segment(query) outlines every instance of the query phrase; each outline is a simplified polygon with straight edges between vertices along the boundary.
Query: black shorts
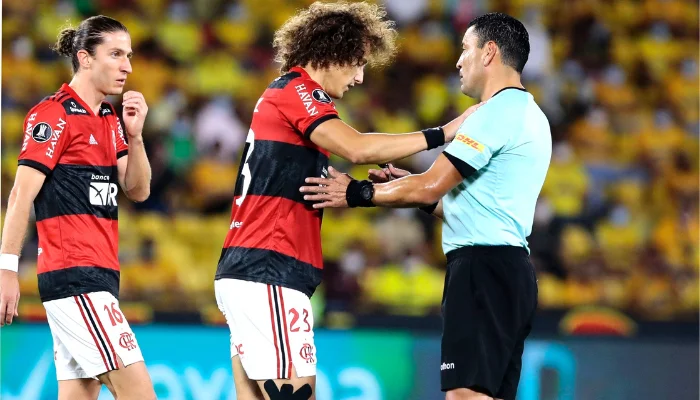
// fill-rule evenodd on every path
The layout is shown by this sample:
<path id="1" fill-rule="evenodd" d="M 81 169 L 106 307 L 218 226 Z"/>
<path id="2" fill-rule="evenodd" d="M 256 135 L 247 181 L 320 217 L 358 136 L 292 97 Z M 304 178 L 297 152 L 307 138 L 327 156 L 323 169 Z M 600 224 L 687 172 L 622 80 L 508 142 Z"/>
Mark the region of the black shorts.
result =
<path id="1" fill-rule="evenodd" d="M 443 330 L 441 354 L 441 387 L 443 391 L 460 388 L 466 388 L 500 399 L 515 400 L 521 369 L 521 362 L 525 339 L 529 334 L 537 303 L 537 283 L 533 267 L 526 249 L 510 246 L 469 246 L 450 251 L 447 255 L 447 270 L 442 302 Z"/>

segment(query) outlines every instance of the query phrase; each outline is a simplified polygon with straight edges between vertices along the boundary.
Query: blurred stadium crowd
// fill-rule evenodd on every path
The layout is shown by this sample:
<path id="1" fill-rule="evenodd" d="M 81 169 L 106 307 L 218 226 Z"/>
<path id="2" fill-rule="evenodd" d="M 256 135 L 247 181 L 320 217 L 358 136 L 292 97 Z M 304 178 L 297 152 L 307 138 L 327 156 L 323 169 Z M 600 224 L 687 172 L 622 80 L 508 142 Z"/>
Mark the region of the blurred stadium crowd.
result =
<path id="1" fill-rule="evenodd" d="M 687 0 L 384 0 L 400 31 L 401 51 L 392 67 L 366 71 L 365 82 L 335 103 L 342 118 L 360 131 L 406 132 L 443 123 L 474 102 L 460 93 L 456 64 L 461 37 L 472 17 L 495 9 L 519 17 L 529 30 L 532 50 L 523 80 L 549 116 L 555 141 L 551 166 L 537 209 L 533 234 L 529 237 L 533 258 L 539 271 L 540 305 L 542 309 L 565 309 L 581 305 L 607 305 L 644 318 L 664 320 L 698 316 L 698 192 L 698 2 Z M 49 48 L 63 24 L 101 13 L 121 20 L 130 30 L 135 58 L 126 89 L 142 91 L 150 107 L 145 137 L 154 175 L 151 198 L 142 204 L 120 201 L 120 243 L 122 267 L 122 302 L 138 302 L 156 310 L 200 312 L 215 316 L 213 277 L 228 223 L 239 160 L 255 101 L 278 72 L 272 61 L 272 34 L 297 8 L 310 4 L 311 0 L 196 0 L 90 0 L 48 1 L 4 0 L 2 34 L 2 204 L 4 213 L 23 133 L 23 120 L 30 107 L 71 79 L 67 60 L 58 58 Z M 327 210 L 322 228 L 326 274 L 314 302 L 329 311 L 420 316 L 439 313 L 445 265 L 440 244 L 440 221 L 414 210 Z M 31 228 L 20 266 L 23 302 L 36 298 L 36 232 Z M 396 165 L 417 172 L 427 169 L 439 153 L 439 149 L 399 161 Z M 361 179 L 372 166 L 351 166 L 338 158 L 331 164 Z"/>

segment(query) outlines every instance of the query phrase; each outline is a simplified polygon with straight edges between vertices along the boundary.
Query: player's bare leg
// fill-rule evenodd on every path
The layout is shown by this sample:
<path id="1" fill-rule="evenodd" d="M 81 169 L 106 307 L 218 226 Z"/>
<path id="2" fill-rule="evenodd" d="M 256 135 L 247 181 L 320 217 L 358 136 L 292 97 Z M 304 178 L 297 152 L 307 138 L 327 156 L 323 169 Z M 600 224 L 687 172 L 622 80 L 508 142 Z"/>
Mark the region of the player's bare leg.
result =
<path id="1" fill-rule="evenodd" d="M 152 382 L 148 373 L 145 363 L 141 361 L 125 366 L 124 366 L 120 357 L 118 357 L 118 361 L 119 369 L 108 372 L 97 377 L 110 389 L 110 390 L 118 400 L 155 400 L 156 398 Z"/>
<path id="2" fill-rule="evenodd" d="M 94 379 L 87 378 L 81 379 L 62 380 L 58 381 L 58 400 L 95 400 L 98 398 L 101 387 L 101 382 Z"/>
<path id="3" fill-rule="evenodd" d="M 292 379 L 282 379 L 261 381 L 257 381 L 264 396 L 264 400 L 315 400 L 315 388 L 316 376 L 302 377 L 297 377 L 296 368 L 292 367 Z"/>
<path id="4" fill-rule="evenodd" d="M 446 394 L 446 400 L 495 400 L 495 399 L 487 395 L 473 391 L 469 389 L 463 388 L 450 390 Z"/>
<path id="5" fill-rule="evenodd" d="M 232 366 L 234 382 L 236 393 L 236 400 L 263 400 L 264 398 L 260 388 L 256 382 L 256 381 L 250 379 L 245 371 L 238 355 L 232 357 Z"/>

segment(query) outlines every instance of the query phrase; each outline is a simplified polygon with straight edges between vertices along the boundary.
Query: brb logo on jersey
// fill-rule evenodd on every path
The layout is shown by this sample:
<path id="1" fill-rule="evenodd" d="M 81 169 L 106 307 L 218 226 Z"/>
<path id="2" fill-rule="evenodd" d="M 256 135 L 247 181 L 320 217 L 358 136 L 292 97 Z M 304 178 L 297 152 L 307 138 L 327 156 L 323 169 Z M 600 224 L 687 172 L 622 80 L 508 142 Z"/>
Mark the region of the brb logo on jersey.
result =
<path id="1" fill-rule="evenodd" d="M 91 205 L 104 206 L 117 206 L 117 202 L 116 198 L 118 190 L 116 184 L 108 182 L 110 177 L 107 175 L 100 175 L 92 174 L 89 191 L 89 197 Z"/>

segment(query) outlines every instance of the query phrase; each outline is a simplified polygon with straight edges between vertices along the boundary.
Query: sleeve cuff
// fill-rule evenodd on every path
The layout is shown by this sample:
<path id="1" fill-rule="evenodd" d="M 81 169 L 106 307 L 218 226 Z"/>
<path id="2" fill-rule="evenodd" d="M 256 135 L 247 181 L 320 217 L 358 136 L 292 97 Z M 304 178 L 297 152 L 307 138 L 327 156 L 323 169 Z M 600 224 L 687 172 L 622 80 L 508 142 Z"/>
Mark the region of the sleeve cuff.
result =
<path id="1" fill-rule="evenodd" d="M 122 150 L 117 153 L 117 159 L 119 159 L 124 156 L 128 155 L 128 150 Z"/>
<path id="2" fill-rule="evenodd" d="M 303 134 L 303 135 L 306 139 L 310 139 L 311 133 L 322 123 L 329 120 L 334 119 L 339 119 L 339 116 L 336 114 L 327 114 L 317 119 L 307 127 Z"/>
<path id="3" fill-rule="evenodd" d="M 466 162 L 456 157 L 445 151 L 442 152 L 445 156 L 453 165 L 460 173 L 465 180 L 477 170 Z"/>
<path id="4" fill-rule="evenodd" d="M 27 159 L 21 159 L 18 161 L 18 165 L 22 166 L 27 166 L 35 169 L 43 173 L 48 176 L 50 174 L 52 170 L 47 166 L 39 162 L 33 160 Z"/>

